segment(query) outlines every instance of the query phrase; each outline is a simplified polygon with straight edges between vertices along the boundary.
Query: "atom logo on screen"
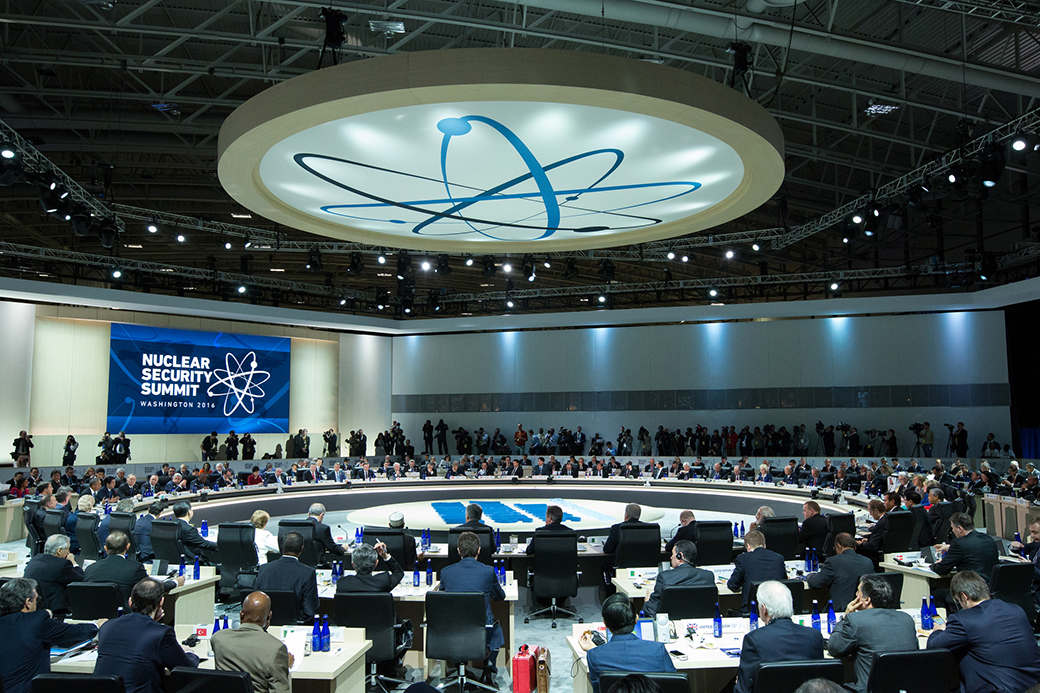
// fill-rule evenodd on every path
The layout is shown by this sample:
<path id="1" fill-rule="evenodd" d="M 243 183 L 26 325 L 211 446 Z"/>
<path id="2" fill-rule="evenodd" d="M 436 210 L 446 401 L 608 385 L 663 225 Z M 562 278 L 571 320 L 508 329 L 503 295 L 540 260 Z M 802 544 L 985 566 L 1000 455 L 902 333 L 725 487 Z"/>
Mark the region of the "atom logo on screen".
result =
<path id="1" fill-rule="evenodd" d="M 257 363 L 254 351 L 249 353 L 240 362 L 233 354 L 227 353 L 225 357 L 225 369 L 214 369 L 214 375 L 217 379 L 206 391 L 210 397 L 224 397 L 223 410 L 225 416 L 231 416 L 240 408 L 249 415 L 253 413 L 256 399 L 262 399 L 266 394 L 260 386 L 270 378 L 270 372 L 257 369 Z"/>
<path id="2" fill-rule="evenodd" d="M 707 133 L 663 119 L 611 109 L 565 104 L 518 102 L 477 102 L 412 106 L 359 115 L 323 123 L 286 138 L 272 147 L 260 163 L 260 178 L 269 191 L 288 205 L 328 222 L 403 237 L 486 242 L 528 242 L 593 235 L 603 236 L 639 230 L 690 216 L 722 202 L 738 188 L 744 174 L 741 158 L 731 147 Z"/>

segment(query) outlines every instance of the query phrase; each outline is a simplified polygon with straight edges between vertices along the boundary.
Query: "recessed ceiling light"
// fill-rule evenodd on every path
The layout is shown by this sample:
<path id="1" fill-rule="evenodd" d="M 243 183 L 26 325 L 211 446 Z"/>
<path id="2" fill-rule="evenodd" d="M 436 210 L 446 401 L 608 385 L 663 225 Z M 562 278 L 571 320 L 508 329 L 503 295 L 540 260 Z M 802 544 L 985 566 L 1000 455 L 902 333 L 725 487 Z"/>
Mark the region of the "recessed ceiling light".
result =
<path id="1" fill-rule="evenodd" d="M 285 272 L 285 269 L 283 268 L 270 268 L 269 271 L 274 272 Z"/>
<path id="2" fill-rule="evenodd" d="M 250 219 L 252 218 L 251 214 L 247 213 L 232 213 L 231 216 L 237 219 Z"/>
<path id="3" fill-rule="evenodd" d="M 129 249 L 143 249 L 143 245 L 137 244 L 131 244 L 126 246 Z"/>
<path id="4" fill-rule="evenodd" d="M 502 268 L 505 273 L 510 273 L 512 269 L 512 268 L 511 264 L 507 263 L 502 264 Z"/>

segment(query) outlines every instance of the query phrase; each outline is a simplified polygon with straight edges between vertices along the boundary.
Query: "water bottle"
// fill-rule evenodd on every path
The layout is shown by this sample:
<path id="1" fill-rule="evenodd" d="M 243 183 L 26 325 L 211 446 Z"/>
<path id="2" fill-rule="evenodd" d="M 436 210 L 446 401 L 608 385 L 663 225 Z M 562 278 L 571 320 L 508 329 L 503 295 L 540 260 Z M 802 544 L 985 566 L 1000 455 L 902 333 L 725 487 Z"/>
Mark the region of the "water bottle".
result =
<path id="1" fill-rule="evenodd" d="M 200 579 L 200 559 L 196 555 L 193 570 L 193 579 L 197 581 Z"/>
<path id="2" fill-rule="evenodd" d="M 355 528 L 354 542 L 355 546 L 360 544 L 360 535 L 359 528 Z"/>
<path id="3" fill-rule="evenodd" d="M 930 595 L 929 598 L 930 602 L 929 605 L 930 615 L 934 618 L 938 616 L 936 607 L 935 603 L 935 599 L 934 595 Z"/>
<path id="4" fill-rule="evenodd" d="M 804 562 L 804 572 L 808 573 L 812 571 L 812 560 L 811 549 L 806 549 L 805 557 Z"/>
<path id="5" fill-rule="evenodd" d="M 331 636 L 330 627 L 328 621 L 328 615 L 324 616 L 321 632 L 322 646 L 322 652 L 329 652 L 331 644 Z"/>
<path id="6" fill-rule="evenodd" d="M 339 563 L 333 563 L 331 573 L 330 581 L 332 585 L 336 585 L 338 583 L 340 567 L 339 569 Z"/>
<path id="7" fill-rule="evenodd" d="M 364 531 L 363 527 L 358 528 L 360 540 L 359 544 L 364 542 Z"/>
<path id="8" fill-rule="evenodd" d="M 418 568 L 415 568 L 413 575 L 413 587 L 419 588 L 420 584 L 420 572 Z"/>
<path id="9" fill-rule="evenodd" d="M 495 533 L 495 545 L 496 551 L 500 551 L 501 547 L 501 539 L 500 530 L 496 528 Z"/>
<path id="10" fill-rule="evenodd" d="M 212 631 L 211 636 L 214 635 L 221 630 L 220 620 L 219 617 L 215 617 L 214 623 Z"/>
<path id="11" fill-rule="evenodd" d="M 750 605 L 749 620 L 749 630 L 754 630 L 758 628 L 758 613 L 756 601 L 752 601 Z"/>
<path id="12" fill-rule="evenodd" d="M 828 629 L 828 635 L 832 634 L 834 629 L 836 625 L 836 616 L 834 607 L 833 600 L 829 600 L 828 605 L 827 623 Z"/>
<path id="13" fill-rule="evenodd" d="M 181 558 L 178 573 L 179 577 L 184 577 L 186 569 L 185 562 L 185 558 L 184 554 L 181 554 Z"/>
<path id="14" fill-rule="evenodd" d="M 811 623 L 812 627 L 818 631 L 821 631 L 821 617 L 817 600 L 813 600 L 813 607 L 811 617 Z"/>
<path id="15" fill-rule="evenodd" d="M 316 615 L 314 621 L 311 637 L 312 647 L 312 652 L 318 652 L 322 650 L 322 637 L 321 632 L 320 617 Z"/>
<path id="16" fill-rule="evenodd" d="M 428 558 L 426 569 L 426 587 L 432 587 L 433 583 L 433 578 L 432 563 Z"/>
<path id="17" fill-rule="evenodd" d="M 718 638 L 722 638 L 722 619 L 719 604 L 717 602 L 715 608 L 715 612 L 713 620 L 713 637 Z"/>
<path id="18" fill-rule="evenodd" d="M 739 538 L 739 527 L 738 523 L 734 522 L 734 527 L 733 532 L 734 538 Z"/>
<path id="19" fill-rule="evenodd" d="M 927 597 L 922 597 L 921 615 L 921 628 L 924 630 L 932 630 L 933 626 L 933 621 Z"/>
<path id="20" fill-rule="evenodd" d="M 811 568 L 812 572 L 819 572 L 819 564 L 818 557 L 815 547 L 812 551 L 812 563 Z"/>
<path id="21" fill-rule="evenodd" d="M 740 536 L 741 538 L 745 537 L 745 525 L 744 521 L 741 521 L 740 526 Z"/>
<path id="22" fill-rule="evenodd" d="M 200 534 L 203 538 L 208 537 L 208 524 L 207 520 L 203 519 L 200 526 Z"/>
<path id="23" fill-rule="evenodd" d="M 500 584 L 504 586 L 506 583 L 507 578 L 506 571 L 505 560 L 503 559 L 500 563 L 500 578 L 499 580 Z"/>
<path id="24" fill-rule="evenodd" d="M 223 628 L 225 630 L 229 628 L 228 617 L 226 613 L 223 617 L 222 630 Z"/>

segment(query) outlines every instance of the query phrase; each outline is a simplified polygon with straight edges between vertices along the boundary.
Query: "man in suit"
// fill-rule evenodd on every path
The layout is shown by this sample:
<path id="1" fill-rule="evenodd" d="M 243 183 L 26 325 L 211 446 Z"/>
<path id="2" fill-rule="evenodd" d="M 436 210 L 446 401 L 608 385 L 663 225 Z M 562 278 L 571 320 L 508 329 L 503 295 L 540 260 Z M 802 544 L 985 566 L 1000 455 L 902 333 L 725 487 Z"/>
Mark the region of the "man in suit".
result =
<path id="1" fill-rule="evenodd" d="M 1030 542 L 1024 544 L 1020 542 L 1011 542 L 1011 548 L 1016 551 L 1022 552 L 1023 556 L 1031 562 L 1034 568 L 1031 592 L 1034 601 L 1034 605 L 1040 604 L 1040 569 L 1040 517 L 1034 517 L 1028 526 Z"/>
<path id="2" fill-rule="evenodd" d="M 854 600 L 860 577 L 874 572 L 874 566 L 870 559 L 857 554 L 855 550 L 855 540 L 849 533 L 841 532 L 835 538 L 834 546 L 836 554 L 823 563 L 820 571 L 809 575 L 807 579 L 807 586 L 811 589 L 817 589 L 829 585 L 829 594 L 836 610 L 844 610 L 848 604 Z"/>
<path id="3" fill-rule="evenodd" d="M 129 537 L 123 532 L 117 530 L 109 533 L 105 541 L 106 557 L 89 565 L 84 572 L 83 582 L 112 583 L 119 585 L 125 602 L 135 585 L 148 576 L 144 566 L 132 557 L 127 556 L 130 545 Z M 185 577 L 179 576 L 161 581 L 165 591 L 184 584 Z"/>
<path id="4" fill-rule="evenodd" d="M 603 550 L 605 554 L 612 554 L 616 552 L 620 537 L 620 528 L 630 526 L 645 526 L 647 523 L 640 522 L 641 508 L 638 504 L 630 503 L 625 506 L 623 522 L 612 525 L 607 539 L 604 544 Z"/>
<path id="5" fill-rule="evenodd" d="M 806 551 L 815 550 L 817 557 L 824 558 L 826 537 L 829 533 L 828 521 L 821 513 L 819 504 L 815 501 L 810 500 L 803 504 L 803 516 L 804 520 L 799 530 L 798 541 Z"/>
<path id="6" fill-rule="evenodd" d="M 917 547 L 910 547 L 913 549 L 920 547 L 932 546 L 936 543 L 931 522 L 930 521 L 926 509 L 921 504 L 921 497 L 919 491 L 912 490 L 907 492 L 904 498 L 907 507 L 914 517 L 915 525 L 920 527 L 918 538 Z"/>
<path id="7" fill-rule="evenodd" d="M 0 680 L 4 693 L 30 693 L 32 680 L 36 675 L 50 673 L 50 651 L 52 646 L 72 646 L 88 640 L 97 634 L 98 628 L 94 623 L 67 624 L 51 617 L 39 603 L 36 580 L 27 578 L 13 578 L 0 587 L 0 628 L 9 655 L 0 659 Z M 98 624 L 105 623 L 103 618 Z"/>
<path id="8" fill-rule="evenodd" d="M 767 581 L 760 585 L 757 592 L 760 627 L 744 635 L 734 693 L 751 693 L 755 677 L 761 664 L 772 662 L 816 660 L 823 659 L 823 638 L 820 631 L 793 623 L 791 619 L 793 612 L 793 597 L 786 585 L 775 581 Z"/>
<path id="9" fill-rule="evenodd" d="M 43 552 L 36 555 L 24 566 L 23 577 L 34 579 L 37 583 L 41 600 L 40 607 L 50 610 L 55 615 L 67 614 L 69 610 L 67 587 L 70 583 L 83 581 L 85 572 L 75 564 L 70 549 L 70 540 L 66 535 L 56 534 L 46 539 Z"/>
<path id="10" fill-rule="evenodd" d="M 129 474 L 126 478 L 122 485 L 117 487 L 117 493 L 119 498 L 124 499 L 132 498 L 140 493 L 141 489 L 134 474 Z"/>
<path id="11" fill-rule="evenodd" d="M 320 557 L 322 551 L 338 556 L 344 556 L 346 552 L 344 548 L 333 540 L 331 528 L 323 523 L 326 510 L 324 505 L 319 503 L 314 503 L 309 507 L 307 519 L 314 525 L 314 536 L 317 543 L 318 553 Z"/>
<path id="12" fill-rule="evenodd" d="M 44 537 L 44 521 L 46 517 L 46 510 L 57 510 L 57 500 L 54 495 L 50 493 L 43 494 L 39 501 L 39 505 L 37 510 L 33 517 L 32 522 L 40 538 Z"/>
<path id="13" fill-rule="evenodd" d="M 479 504 L 471 503 L 466 506 L 465 513 L 466 522 L 454 528 L 466 531 L 479 532 L 491 531 L 491 527 L 482 522 L 482 508 Z"/>
<path id="14" fill-rule="evenodd" d="M 917 651 L 919 647 L 914 619 L 908 614 L 898 610 L 899 605 L 889 582 L 872 573 L 865 574 L 860 578 L 855 597 L 845 608 L 845 615 L 830 636 L 827 649 L 833 657 L 855 656 L 856 681 L 851 685 L 857 693 L 866 693 L 869 676 L 875 653 Z M 869 568 L 869 560 L 856 555 L 857 559 L 867 561 Z M 845 553 L 855 556 L 854 551 Z M 843 533 L 838 536 L 849 536 Z"/>
<path id="15" fill-rule="evenodd" d="M 271 600 L 265 593 L 258 591 L 250 594 L 243 600 L 241 612 L 241 626 L 236 629 L 225 629 L 214 634 L 211 643 L 217 670 L 246 672 L 250 675 L 255 693 L 290 693 L 291 688 L 289 672 L 294 663 L 294 658 L 282 641 L 267 632 L 271 618 Z"/>
<path id="16" fill-rule="evenodd" d="M 97 675 L 118 675 L 123 677 L 126 693 L 161 693 L 163 689 L 163 671 L 180 666 L 198 668 L 199 659 L 195 654 L 184 650 L 178 642 L 173 627 L 158 623 L 163 615 L 163 586 L 155 579 L 145 578 L 135 585 L 129 599 L 130 613 L 106 622 L 98 633 L 97 659 L 93 673 Z"/>
<path id="17" fill-rule="evenodd" d="M 945 648 L 954 652 L 959 664 L 963 693 L 979 693 L 995 691 L 1006 693 L 1028 689 L 1040 680 L 1040 651 L 1025 613 L 1019 606 L 992 598 L 986 583 L 980 575 L 971 570 L 956 573 L 951 580 L 950 592 L 960 605 L 962 610 L 949 616 L 945 624 L 936 624 L 935 629 L 928 639 L 927 649 Z"/>
<path id="18" fill-rule="evenodd" d="M 670 552 L 676 543 L 684 540 L 696 543 L 697 537 L 697 528 L 695 514 L 690 510 L 682 510 L 679 516 L 680 524 L 675 533 L 665 546 L 666 551 Z"/>
<path id="19" fill-rule="evenodd" d="M 536 529 L 535 534 L 528 543 L 526 550 L 526 555 L 534 555 L 537 541 L 539 533 L 568 532 L 573 532 L 573 530 L 562 523 L 563 515 L 563 510 L 559 506 L 553 505 L 548 505 L 546 511 L 546 524 L 542 527 Z"/>
<path id="20" fill-rule="evenodd" d="M 80 548 L 76 531 L 80 513 L 92 513 L 94 502 L 92 494 L 86 493 L 79 496 L 77 500 L 77 510 L 69 515 L 65 523 L 65 531 L 70 540 L 72 553 L 76 554 L 80 553 Z"/>
<path id="21" fill-rule="evenodd" d="M 160 494 L 164 491 L 163 487 L 159 484 L 159 476 L 155 474 L 150 475 L 146 484 L 140 488 L 140 493 L 152 496 L 156 496 Z"/>
<path id="22" fill-rule="evenodd" d="M 177 502 L 172 508 L 173 513 L 178 522 L 178 538 L 189 554 L 203 556 L 205 551 L 214 551 L 218 548 L 214 542 L 204 539 L 190 523 L 193 516 L 193 510 L 188 502 Z"/>
<path id="23" fill-rule="evenodd" d="M 881 549 L 888 531 L 888 524 L 884 501 L 873 499 L 868 502 L 867 510 L 873 521 L 868 537 L 857 540 L 857 552 L 869 558 L 875 563 L 879 560 Z"/>
<path id="24" fill-rule="evenodd" d="M 522 478 L 524 475 L 524 470 L 520 463 L 520 459 L 518 458 L 512 460 L 512 467 L 509 471 L 509 477 Z"/>
<path id="25" fill-rule="evenodd" d="M 154 552 L 151 542 L 151 535 L 152 523 L 161 513 L 163 509 L 163 503 L 158 501 L 152 503 L 146 512 L 137 518 L 133 532 L 138 548 L 138 556 L 140 560 L 145 561 L 150 560 L 154 558 Z"/>
<path id="26" fill-rule="evenodd" d="M 745 553 L 738 555 L 734 561 L 735 567 L 726 585 L 731 591 L 742 590 L 742 612 L 749 613 L 749 595 L 752 582 L 762 582 L 771 580 L 780 581 L 786 579 L 786 569 L 782 555 L 766 548 L 765 534 L 757 530 L 747 531 L 744 539 Z"/>
<path id="27" fill-rule="evenodd" d="M 108 536 L 111 518 L 111 514 L 106 514 L 101 519 L 97 528 L 98 541 L 104 544 Z M 119 501 L 114 508 L 114 512 L 125 513 L 132 513 L 134 508 L 134 501 L 128 498 Z"/>
<path id="28" fill-rule="evenodd" d="M 655 586 L 647 598 L 643 609 L 646 616 L 653 618 L 656 614 L 664 590 L 669 587 L 709 587 L 714 585 L 714 576 L 712 572 L 695 567 L 696 553 L 696 546 L 693 542 L 686 540 L 679 540 L 673 545 L 670 562 L 672 569 L 661 572 L 657 576 Z"/>
<path id="29" fill-rule="evenodd" d="M 289 532 L 281 537 L 281 558 L 260 566 L 257 581 L 257 589 L 261 591 L 278 590 L 292 591 L 296 597 L 297 622 L 303 622 L 314 617 L 319 604 L 316 575 L 315 569 L 299 562 L 299 557 L 304 547 L 304 537 L 297 532 Z"/>
<path id="30" fill-rule="evenodd" d="M 444 567 L 440 573 L 441 589 L 446 592 L 481 592 L 485 594 L 486 624 L 494 626 L 488 630 L 487 641 L 487 656 L 480 681 L 486 685 L 495 686 L 497 652 L 504 643 L 504 636 L 500 625 L 494 619 L 490 604 L 491 600 L 500 601 L 505 600 L 505 594 L 497 578 L 493 567 L 482 563 L 477 560 L 480 550 L 479 538 L 472 532 L 462 532 L 458 539 L 457 548 L 461 560 L 457 563 Z"/>
<path id="31" fill-rule="evenodd" d="M 991 536 L 975 531 L 972 517 L 964 513 L 956 513 L 950 518 L 951 530 L 954 537 L 950 543 L 937 545 L 936 549 L 947 553 L 942 560 L 933 564 L 932 570 L 939 575 L 946 575 L 955 570 L 964 571 L 973 571 L 981 576 L 988 583 L 993 568 L 999 561 L 997 546 Z"/>
<path id="32" fill-rule="evenodd" d="M 351 563 L 356 574 L 344 576 L 337 581 L 336 593 L 372 592 L 377 593 L 389 593 L 402 581 L 404 571 L 394 557 L 387 552 L 385 544 L 379 542 L 373 546 L 362 544 L 355 548 L 351 556 Z M 389 572 L 383 571 L 373 572 L 380 559 L 389 568 Z"/>
<path id="33" fill-rule="evenodd" d="M 599 678 L 603 671 L 617 671 L 659 673 L 675 672 L 675 668 L 664 644 L 640 639 L 633 631 L 636 623 L 636 615 L 628 598 L 622 594 L 614 594 L 603 602 L 601 613 L 603 622 L 612 635 L 609 641 L 596 647 L 587 633 L 581 636 L 580 646 L 587 651 L 586 659 L 593 693 L 600 693 Z"/>

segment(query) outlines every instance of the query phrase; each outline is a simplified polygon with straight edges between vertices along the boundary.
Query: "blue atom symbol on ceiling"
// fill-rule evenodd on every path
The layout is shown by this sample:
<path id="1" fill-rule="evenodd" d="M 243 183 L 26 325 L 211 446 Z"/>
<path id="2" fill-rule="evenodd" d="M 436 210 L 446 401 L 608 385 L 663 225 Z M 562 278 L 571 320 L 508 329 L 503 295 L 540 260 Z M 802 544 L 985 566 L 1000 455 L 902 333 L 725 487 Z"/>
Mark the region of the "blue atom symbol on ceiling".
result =
<path id="1" fill-rule="evenodd" d="M 641 208 L 689 195 L 701 187 L 701 183 L 690 181 L 672 181 L 617 185 L 603 184 L 622 166 L 625 152 L 615 148 L 594 149 L 542 165 L 528 146 L 505 125 L 486 116 L 469 115 L 439 120 L 437 127 L 443 135 L 440 148 L 440 180 L 358 161 L 311 153 L 296 153 L 293 158 L 296 164 L 312 175 L 332 185 L 372 201 L 367 203 L 324 205 L 321 210 L 329 214 L 355 220 L 385 222 L 386 218 L 365 217 L 366 210 L 406 210 L 420 215 L 423 220 L 413 226 L 411 233 L 422 236 L 458 236 L 476 234 L 492 240 L 544 240 L 560 230 L 581 233 L 631 230 L 659 224 L 663 220 L 638 212 Z M 448 180 L 449 149 L 452 139 L 472 133 L 474 123 L 483 124 L 497 132 L 519 156 L 528 171 L 485 190 Z M 404 178 L 444 185 L 445 196 L 431 199 L 395 200 L 370 193 L 318 171 L 307 162 L 312 160 L 334 162 L 369 171 L 392 174 Z M 606 159 L 607 169 L 587 187 L 556 190 L 550 181 L 548 172 L 593 157 Z M 479 204 L 486 210 L 488 205 L 513 200 L 529 201 L 538 206 L 531 214 L 511 219 L 486 218 L 486 214 L 472 215 L 468 210 Z M 648 198 L 618 206 L 611 193 L 642 191 L 649 193 Z M 531 231 L 531 238 L 502 237 L 494 233 L 500 229 Z M 460 231 L 438 230 L 435 225 L 449 221 L 463 223 L 469 228 Z M 608 202 L 608 206 L 597 208 L 581 201 L 595 193 L 607 193 L 596 197 Z M 582 217 L 593 217 L 611 219 L 611 225 L 580 225 Z M 535 190 L 518 190 L 520 185 L 534 182 Z M 453 193 L 453 189 L 473 192 L 464 196 Z M 398 219 L 389 219 L 394 224 L 409 223 Z"/>

